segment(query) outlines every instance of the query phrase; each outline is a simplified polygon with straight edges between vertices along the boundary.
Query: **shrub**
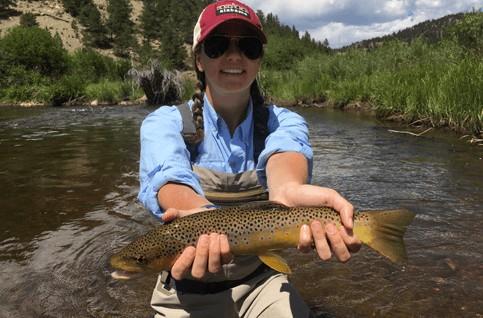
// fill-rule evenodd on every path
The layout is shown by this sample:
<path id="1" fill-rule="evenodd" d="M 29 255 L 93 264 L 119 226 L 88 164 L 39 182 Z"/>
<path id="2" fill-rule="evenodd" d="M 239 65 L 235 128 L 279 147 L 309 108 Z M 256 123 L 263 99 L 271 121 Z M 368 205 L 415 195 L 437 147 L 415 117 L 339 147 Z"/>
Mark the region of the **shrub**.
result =
<path id="1" fill-rule="evenodd" d="M 130 61 L 123 59 L 116 59 L 101 55 L 92 49 L 84 48 L 75 51 L 69 58 L 70 69 L 69 73 L 75 75 L 80 76 L 85 81 L 96 83 L 103 79 L 110 79 L 115 81 L 124 79 L 130 67 Z"/>
<path id="2" fill-rule="evenodd" d="M 459 44 L 476 52 L 481 55 L 483 54 L 483 12 L 466 13 L 463 19 L 459 20 L 454 24 L 447 28 L 450 38 L 455 39 Z"/>
<path id="3" fill-rule="evenodd" d="M 34 14 L 30 12 L 29 12 L 22 14 L 20 17 L 20 25 L 24 27 L 38 27 L 39 25 Z"/>
<path id="4" fill-rule="evenodd" d="M 6 65 L 15 66 L 21 66 L 28 70 L 36 71 L 45 76 L 58 76 L 67 70 L 67 51 L 63 48 L 61 40 L 59 36 L 52 37 L 48 31 L 37 27 L 25 27 L 19 26 L 10 29 L 4 37 L 0 41 L 0 52 L 2 53 L 0 57 Z"/>
<path id="5" fill-rule="evenodd" d="M 47 88 L 45 95 L 44 95 L 42 100 L 54 106 L 60 106 L 67 102 L 71 101 L 80 97 L 84 95 L 85 85 L 81 78 L 72 75 L 68 75 L 63 77 L 59 80 L 55 82 Z"/>
<path id="6" fill-rule="evenodd" d="M 130 99 L 135 100 L 141 97 L 143 93 L 141 89 L 131 81 L 113 81 L 103 80 L 98 83 L 92 83 L 86 86 L 85 93 L 88 100 L 97 100 L 100 102 L 104 102 L 113 104 L 125 100 Z"/>

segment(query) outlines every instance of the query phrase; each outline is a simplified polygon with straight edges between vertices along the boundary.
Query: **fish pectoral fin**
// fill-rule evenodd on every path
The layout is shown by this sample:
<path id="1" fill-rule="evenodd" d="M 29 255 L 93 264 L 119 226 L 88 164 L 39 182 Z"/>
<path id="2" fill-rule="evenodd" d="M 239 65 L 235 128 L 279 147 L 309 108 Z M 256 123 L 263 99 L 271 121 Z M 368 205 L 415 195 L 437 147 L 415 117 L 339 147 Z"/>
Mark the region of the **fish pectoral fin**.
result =
<path id="1" fill-rule="evenodd" d="M 258 256 L 261 261 L 269 267 L 276 271 L 287 274 L 291 274 L 292 272 L 289 266 L 285 260 L 280 256 L 272 252 L 266 252 L 266 253 L 259 255 Z"/>

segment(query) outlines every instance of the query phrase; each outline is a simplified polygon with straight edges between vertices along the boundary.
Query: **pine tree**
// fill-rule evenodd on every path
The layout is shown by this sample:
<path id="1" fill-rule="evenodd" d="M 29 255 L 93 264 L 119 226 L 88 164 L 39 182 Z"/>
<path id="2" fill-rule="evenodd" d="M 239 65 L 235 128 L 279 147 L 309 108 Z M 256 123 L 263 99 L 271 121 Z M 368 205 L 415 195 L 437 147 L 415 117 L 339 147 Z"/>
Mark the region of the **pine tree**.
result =
<path id="1" fill-rule="evenodd" d="M 135 39 L 133 35 L 134 31 L 134 24 L 130 19 L 132 8 L 131 3 L 127 0 L 108 0 L 107 13 L 108 11 L 108 19 L 106 25 L 110 33 L 111 41 L 112 39 L 115 54 L 119 56 L 126 57 L 129 53 L 129 48 L 133 47 L 135 43 Z"/>
<path id="2" fill-rule="evenodd" d="M 87 45 L 100 48 L 109 48 L 109 42 L 107 38 L 107 31 L 106 27 L 102 23 L 100 14 L 97 8 L 94 4 L 90 3 L 82 8 L 79 15 L 79 19 L 82 25 L 84 25 L 86 28 L 83 33 L 84 39 Z"/>
<path id="3" fill-rule="evenodd" d="M 62 0 L 63 5 L 66 11 L 74 17 L 75 17 L 79 16 L 83 8 L 90 3 L 90 0 Z"/>
<path id="4" fill-rule="evenodd" d="M 202 10 L 198 8 L 197 1 L 187 0 L 171 0 L 169 8 L 170 8 L 170 15 L 171 21 L 176 23 L 171 23 L 170 27 L 176 29 L 179 34 L 184 40 L 186 42 L 191 42 L 192 40 L 193 30 L 198 18 L 199 12 Z M 208 0 L 203 2 L 209 2 Z"/>
<path id="5" fill-rule="evenodd" d="M 13 0 L 0 0 L 0 19 L 2 18 L 6 18 L 13 13 L 13 10 L 9 7 L 15 5 L 15 1 Z"/>
<path id="6" fill-rule="evenodd" d="M 9 9 L 9 7 L 14 5 L 15 3 L 15 1 L 13 0 L 0 0 L 0 9 L 4 10 Z"/>
<path id="7" fill-rule="evenodd" d="M 162 16 L 159 9 L 160 8 L 158 0 L 143 0 L 143 11 L 140 18 L 141 22 L 141 27 L 143 31 L 143 38 L 148 42 L 159 38 L 159 29 L 158 29 L 161 24 L 161 20 Z"/>
<path id="8" fill-rule="evenodd" d="M 186 38 L 191 39 L 195 21 L 186 16 L 187 12 L 187 1 L 165 0 L 159 0 L 165 16 L 160 26 L 161 33 L 159 39 L 161 44 L 160 47 L 161 54 L 167 67 L 170 68 L 180 69 L 185 67 L 186 52 L 184 45 Z M 193 25 L 180 23 L 178 22 L 183 21 L 193 22 Z M 188 26 L 192 30 L 186 35 Z"/>
<path id="9" fill-rule="evenodd" d="M 183 44 L 185 44 L 181 35 L 173 29 L 164 33 L 162 38 L 161 49 L 161 54 L 165 63 L 168 68 L 180 69 L 184 69 L 185 67 L 186 51 Z"/>
<path id="10" fill-rule="evenodd" d="M 259 18 L 262 25 L 264 26 L 266 23 L 265 16 L 262 10 L 257 10 L 257 12 L 256 13 Z"/>
<path id="11" fill-rule="evenodd" d="M 20 25 L 26 27 L 38 27 L 39 25 L 34 14 L 30 12 L 28 12 L 26 13 L 21 15 L 20 18 Z"/>

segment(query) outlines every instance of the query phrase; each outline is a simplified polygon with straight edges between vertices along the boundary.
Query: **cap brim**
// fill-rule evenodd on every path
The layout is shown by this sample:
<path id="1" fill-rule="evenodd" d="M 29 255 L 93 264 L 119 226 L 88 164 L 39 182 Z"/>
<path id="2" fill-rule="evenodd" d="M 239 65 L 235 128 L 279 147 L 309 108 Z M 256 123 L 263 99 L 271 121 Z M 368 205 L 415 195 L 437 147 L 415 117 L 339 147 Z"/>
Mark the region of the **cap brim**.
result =
<path id="1" fill-rule="evenodd" d="M 267 43 L 267 39 L 265 34 L 263 31 L 244 19 L 234 17 L 227 20 L 221 21 L 209 27 L 206 32 L 204 37 L 200 37 L 198 41 L 197 46 L 205 40 L 213 31 L 215 29 L 219 26 L 230 21 L 236 20 L 244 22 L 247 26 L 248 26 L 258 35 L 264 45 L 265 44 Z"/>

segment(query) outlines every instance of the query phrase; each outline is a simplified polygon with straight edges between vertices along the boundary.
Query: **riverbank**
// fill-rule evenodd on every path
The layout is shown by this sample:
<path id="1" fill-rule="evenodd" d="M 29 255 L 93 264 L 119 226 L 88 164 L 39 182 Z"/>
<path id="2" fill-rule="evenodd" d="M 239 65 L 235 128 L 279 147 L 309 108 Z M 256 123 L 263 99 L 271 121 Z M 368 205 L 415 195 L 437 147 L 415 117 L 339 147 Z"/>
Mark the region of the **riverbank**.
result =
<path id="1" fill-rule="evenodd" d="M 373 51 L 354 50 L 338 54 L 325 54 L 308 56 L 287 70 L 262 70 L 259 81 L 268 101 L 281 106 L 334 108 L 342 110 L 368 113 L 380 119 L 402 122 L 409 127 L 451 129 L 462 135 L 472 135 L 474 140 L 482 140 L 483 102 L 483 63 L 479 55 L 468 51 L 451 41 L 432 46 L 421 41 L 408 45 L 397 41 Z M 0 89 L 0 103 L 28 107 L 51 105 L 81 106 L 124 105 L 144 104 L 146 98 L 143 91 L 131 77 L 125 76 L 129 71 L 129 65 L 121 61 L 113 61 L 87 50 L 68 57 L 72 66 L 70 73 L 57 80 L 41 78 L 33 73 L 29 75 L 32 82 Z M 187 70 L 178 81 L 180 100 L 187 100 L 193 95 L 195 84 L 195 74 Z M 164 101 L 174 105 L 177 101 Z M 83 72 L 82 76 L 74 75 Z"/>
<path id="2" fill-rule="evenodd" d="M 451 41 L 430 45 L 422 41 L 416 41 L 410 45 L 399 42 L 394 42 L 372 51 L 352 50 L 340 54 L 311 56 L 300 61 L 291 69 L 282 71 L 274 70 L 263 70 L 261 79 L 269 96 L 277 96 L 277 103 L 303 105 L 316 103 L 345 110 L 370 111 L 380 118 L 396 119 L 406 123 L 420 122 L 430 127 L 447 127 L 458 132 L 477 136 L 481 136 L 483 117 L 483 60 L 479 53 L 470 51 Z"/>
<path id="3" fill-rule="evenodd" d="M 461 130 L 456 131 L 447 126 L 442 126 L 436 127 L 428 120 L 418 120 L 411 122 L 407 121 L 403 115 L 399 114 L 394 114 L 383 117 L 379 116 L 374 109 L 374 106 L 367 102 L 350 102 L 344 105 L 322 100 L 307 99 L 298 101 L 278 100 L 269 97 L 269 102 L 282 107 L 301 108 L 330 109 L 346 112 L 354 112 L 363 114 L 365 116 L 375 117 L 382 121 L 389 122 L 398 122 L 401 128 L 389 130 L 393 133 L 406 134 L 418 137 L 429 134 L 434 128 L 438 131 L 443 131 L 454 134 L 461 140 L 474 145 L 483 146 L 483 132 L 477 135 L 467 131 Z M 135 100 L 126 100 L 115 103 L 95 100 L 87 102 L 82 102 L 77 101 L 63 107 L 95 107 L 117 106 L 124 107 L 140 105 L 146 105 L 146 99 L 144 95 L 142 98 Z M 0 104 L 0 107 L 21 107 L 26 108 L 53 107 L 44 103 L 24 102 L 15 104 Z"/>
<path id="4" fill-rule="evenodd" d="M 483 44 L 472 38 L 468 39 L 455 37 L 430 44 L 420 39 L 409 43 L 397 41 L 385 43 L 374 49 L 353 49 L 337 52 L 312 52 L 294 63 L 262 68 L 258 81 L 269 101 L 282 106 L 305 106 L 330 107 L 348 111 L 361 111 L 370 113 L 379 118 L 401 121 L 409 125 L 416 123 L 428 127 L 448 128 L 462 134 L 471 134 L 478 139 L 482 139 L 483 119 Z M 189 76 L 167 76 L 168 84 L 153 77 L 154 65 L 135 66 L 133 61 L 108 58 L 88 48 L 67 54 L 61 44 L 46 31 L 38 28 L 16 28 L 0 41 L 8 57 L 0 61 L 0 82 L 0 103 L 21 105 L 27 107 L 42 105 L 88 105 L 137 104 L 145 93 L 153 104 L 175 104 L 177 99 L 188 100 L 194 92 L 195 78 L 193 71 L 184 71 Z M 34 44 L 34 39 L 43 43 L 51 50 L 42 54 L 32 54 L 18 43 Z M 156 91 L 173 84 L 177 87 L 167 100 L 166 93 Z M 267 54 L 264 63 L 270 66 L 270 60 Z M 478 15 L 479 22 L 483 23 L 483 15 Z M 158 74 L 165 71 L 159 68 Z M 137 84 L 144 85 L 142 90 Z M 132 67 L 140 67 L 139 71 Z"/>

